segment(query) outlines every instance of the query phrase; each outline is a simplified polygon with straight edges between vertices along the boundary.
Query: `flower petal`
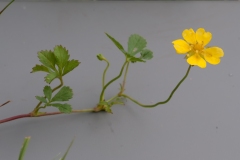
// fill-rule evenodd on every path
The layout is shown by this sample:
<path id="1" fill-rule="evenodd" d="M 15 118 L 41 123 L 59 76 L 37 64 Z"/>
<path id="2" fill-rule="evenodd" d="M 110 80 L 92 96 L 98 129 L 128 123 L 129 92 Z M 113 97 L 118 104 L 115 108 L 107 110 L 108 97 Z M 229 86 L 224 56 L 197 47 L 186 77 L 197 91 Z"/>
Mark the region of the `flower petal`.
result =
<path id="1" fill-rule="evenodd" d="M 208 47 L 210 48 L 206 48 L 204 51 L 205 53 L 210 54 L 216 57 L 223 57 L 224 55 L 224 53 L 222 49 L 218 47 Z"/>
<path id="2" fill-rule="evenodd" d="M 196 54 L 192 56 L 187 59 L 187 62 L 191 65 L 196 65 L 200 67 L 201 68 L 206 68 L 206 61 L 201 57 L 197 54 Z"/>
<path id="3" fill-rule="evenodd" d="M 210 42 L 212 38 L 212 34 L 209 32 L 205 32 L 205 29 L 203 28 L 199 28 L 196 32 L 196 39 L 198 43 L 199 44 L 203 44 L 201 45 L 205 46 Z"/>
<path id="4" fill-rule="evenodd" d="M 211 47 L 204 50 L 204 57 L 207 62 L 211 64 L 215 65 L 220 63 L 220 57 L 223 57 L 224 55 L 224 53 L 222 49 L 218 47 Z"/>
<path id="5" fill-rule="evenodd" d="M 189 43 L 192 44 L 196 44 L 196 35 L 193 29 L 191 28 L 189 29 L 185 29 L 182 33 L 183 38 Z"/>
<path id="6" fill-rule="evenodd" d="M 191 50 L 191 48 L 189 44 L 185 41 L 181 39 L 177 39 L 179 40 L 176 40 L 172 42 L 177 53 L 182 54 L 183 54 Z"/>

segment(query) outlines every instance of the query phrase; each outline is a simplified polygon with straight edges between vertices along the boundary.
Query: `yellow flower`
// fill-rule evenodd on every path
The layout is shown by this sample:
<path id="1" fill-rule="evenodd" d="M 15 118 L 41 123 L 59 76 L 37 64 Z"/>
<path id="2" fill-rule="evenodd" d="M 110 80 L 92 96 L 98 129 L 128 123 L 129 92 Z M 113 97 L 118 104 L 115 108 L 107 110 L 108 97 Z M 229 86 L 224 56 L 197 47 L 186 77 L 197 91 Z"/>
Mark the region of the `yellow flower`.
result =
<path id="1" fill-rule="evenodd" d="M 224 53 L 222 49 L 218 47 L 206 47 L 206 45 L 210 42 L 212 38 L 212 34 L 210 32 L 206 32 L 204 28 L 199 28 L 195 33 L 193 29 L 189 29 L 185 29 L 182 33 L 184 40 L 182 39 L 178 39 L 172 42 L 177 53 L 180 54 L 184 54 L 186 53 L 187 62 L 191 65 L 196 65 L 200 67 L 201 68 L 205 68 L 206 66 L 206 61 L 211 64 L 216 65 L 220 63 L 220 58 L 224 56 Z"/>

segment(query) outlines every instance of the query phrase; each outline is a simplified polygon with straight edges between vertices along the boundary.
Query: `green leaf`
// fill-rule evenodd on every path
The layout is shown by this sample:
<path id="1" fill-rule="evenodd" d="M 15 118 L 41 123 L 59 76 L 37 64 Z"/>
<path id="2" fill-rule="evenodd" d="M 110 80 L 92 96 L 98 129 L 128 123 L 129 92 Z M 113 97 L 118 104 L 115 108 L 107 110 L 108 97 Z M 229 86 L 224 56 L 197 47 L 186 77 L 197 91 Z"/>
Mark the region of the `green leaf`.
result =
<path id="1" fill-rule="evenodd" d="M 124 101 L 125 99 L 121 97 L 120 97 L 116 98 L 117 99 L 113 102 L 116 104 L 123 104 L 124 106 Z"/>
<path id="2" fill-rule="evenodd" d="M 147 43 L 145 39 L 139 35 L 135 34 L 134 34 L 130 36 L 128 42 L 128 54 L 132 55 L 133 56 L 139 52 L 146 47 Z"/>
<path id="3" fill-rule="evenodd" d="M 147 60 L 149 60 L 153 58 L 153 52 L 151 50 L 145 49 L 143 50 L 142 50 L 140 54 L 141 54 L 141 57 L 140 58 Z"/>
<path id="4" fill-rule="evenodd" d="M 58 108 L 60 112 L 65 113 L 71 113 L 72 109 L 70 104 L 68 104 L 64 103 L 66 104 L 54 103 L 52 104 L 51 105 L 51 106 L 56 107 Z"/>
<path id="5" fill-rule="evenodd" d="M 147 62 L 139 58 L 133 57 L 129 60 L 134 63 L 135 62 Z"/>
<path id="6" fill-rule="evenodd" d="M 56 70 L 55 66 L 56 60 L 54 55 L 52 51 L 50 51 L 44 50 L 46 51 L 42 51 L 38 52 L 38 57 L 40 62 L 45 66 L 50 68 L 54 70 Z"/>
<path id="7" fill-rule="evenodd" d="M 44 77 L 46 82 L 49 84 L 56 78 L 59 76 L 57 72 L 53 72 L 51 70 L 49 74 L 46 74 L 48 75 Z"/>
<path id="8" fill-rule="evenodd" d="M 105 101 L 101 101 L 98 105 L 104 106 L 103 107 L 103 108 L 106 112 L 111 113 L 112 113 L 111 107 L 109 103 Z"/>
<path id="9" fill-rule="evenodd" d="M 19 157 L 18 160 L 23 160 L 24 158 L 24 156 L 26 151 L 31 137 L 25 137 L 24 142 L 20 151 Z"/>
<path id="10" fill-rule="evenodd" d="M 37 66 L 33 67 L 31 73 L 32 73 L 36 72 L 41 71 L 49 73 L 49 69 L 46 67 L 42 65 L 35 65 Z"/>
<path id="11" fill-rule="evenodd" d="M 58 101 L 67 101 L 73 97 L 73 93 L 71 88 L 66 86 L 63 86 L 56 95 L 52 98 L 51 102 Z"/>
<path id="12" fill-rule="evenodd" d="M 98 104 L 101 105 L 107 105 L 109 104 L 105 101 L 102 101 Z"/>
<path id="13" fill-rule="evenodd" d="M 59 46 L 55 46 L 54 50 L 54 54 L 56 58 L 56 64 L 58 65 L 60 73 L 61 73 L 61 72 L 66 64 L 67 64 L 68 60 L 70 56 L 68 53 L 68 50 L 65 50 L 67 49 L 62 46 L 60 44 Z"/>
<path id="14" fill-rule="evenodd" d="M 64 68 L 62 76 L 66 75 L 68 73 L 78 66 L 80 63 L 78 60 L 70 60 L 70 62 L 69 60 Z"/>
<path id="15" fill-rule="evenodd" d="M 35 96 L 37 100 L 41 101 L 39 102 L 47 103 L 47 101 L 45 97 Z"/>
<path id="16" fill-rule="evenodd" d="M 112 111 L 109 105 L 104 105 L 104 110 L 108 113 L 112 113 Z"/>
<path id="17" fill-rule="evenodd" d="M 72 145 L 73 145 L 74 139 L 73 139 L 67 149 L 67 150 L 63 156 L 60 160 L 65 160 L 66 157 Z"/>
<path id="18" fill-rule="evenodd" d="M 110 34 L 105 33 L 108 37 L 116 46 L 120 51 L 126 55 L 127 54 L 123 47 L 119 42 L 109 35 Z"/>
<path id="19" fill-rule="evenodd" d="M 51 100 L 52 92 L 52 90 L 50 86 L 49 86 L 45 86 L 43 90 L 44 94 L 50 103 Z"/>
<path id="20" fill-rule="evenodd" d="M 127 55 L 128 60 L 132 62 L 132 63 L 139 62 L 145 62 L 145 61 L 139 58 L 134 57 L 129 55 Z"/>

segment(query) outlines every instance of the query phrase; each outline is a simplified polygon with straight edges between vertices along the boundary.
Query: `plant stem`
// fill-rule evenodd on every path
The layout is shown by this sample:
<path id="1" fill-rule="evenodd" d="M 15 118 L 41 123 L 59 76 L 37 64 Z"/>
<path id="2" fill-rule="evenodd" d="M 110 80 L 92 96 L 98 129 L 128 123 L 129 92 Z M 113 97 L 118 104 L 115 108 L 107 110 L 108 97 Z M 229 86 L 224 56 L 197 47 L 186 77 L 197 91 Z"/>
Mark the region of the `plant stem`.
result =
<path id="1" fill-rule="evenodd" d="M 129 62 L 128 62 L 126 67 L 124 77 L 123 82 L 120 89 L 120 92 L 116 95 L 106 101 L 107 102 L 109 102 L 118 97 L 120 97 L 125 90 L 124 87 L 125 89 L 126 79 L 127 75 L 129 66 Z"/>
<path id="2" fill-rule="evenodd" d="M 42 103 L 43 102 L 39 102 L 32 112 L 32 114 L 37 115 L 38 112 L 40 108 L 40 106 Z"/>
<path id="3" fill-rule="evenodd" d="M 47 107 L 47 104 L 46 104 L 43 106 L 38 107 L 38 110 L 43 109 Z"/>
<path id="4" fill-rule="evenodd" d="M 110 63 L 105 59 L 104 61 L 108 64 L 107 65 L 103 73 L 102 82 L 102 88 L 104 88 L 105 83 L 105 79 L 106 73 L 109 67 Z M 104 93 L 103 95 L 103 100 L 104 98 Z"/>
<path id="5" fill-rule="evenodd" d="M 63 81 L 61 76 L 59 79 L 60 81 L 60 85 L 59 85 L 52 90 L 53 93 L 55 91 L 63 86 Z"/>
<path id="6" fill-rule="evenodd" d="M 118 76 L 109 81 L 103 88 L 100 96 L 100 102 L 104 100 L 104 96 L 103 98 L 104 94 L 104 93 L 107 87 L 112 83 L 121 77 L 123 71 L 125 66 L 128 62 L 127 60 L 126 60 L 122 67 L 120 72 Z"/>
<path id="7" fill-rule="evenodd" d="M 109 102 L 118 97 L 119 95 L 118 94 L 116 95 L 111 98 L 105 101 L 108 102 Z"/>
<path id="8" fill-rule="evenodd" d="M 139 105 L 145 108 L 152 108 L 157 106 L 158 105 L 167 103 L 172 97 L 175 92 L 184 80 L 185 80 L 189 73 L 192 66 L 190 64 L 188 68 L 188 69 L 184 77 L 183 77 L 172 91 L 168 98 L 164 101 L 160 102 L 155 103 L 157 104 L 149 105 L 143 104 L 134 99 L 129 96 L 125 94 L 120 95 L 122 96 L 129 99 L 130 100 Z"/>
<path id="9" fill-rule="evenodd" d="M 8 2 L 8 6 L 7 4 L 0 12 L 0 16 L 4 11 L 5 10 L 15 1 L 13 0 L 9 3 Z"/>
<path id="10" fill-rule="evenodd" d="M 128 71 L 129 66 L 129 62 L 128 61 L 126 68 L 123 81 L 121 88 L 121 89 L 118 95 L 121 96 L 121 95 L 125 90 L 126 79 Z"/>
<path id="11" fill-rule="evenodd" d="M 102 82 L 102 87 L 104 87 L 105 83 L 105 79 L 106 73 L 109 67 L 110 63 L 106 60 L 104 61 L 108 64 L 107 65 L 103 73 Z"/>
<path id="12" fill-rule="evenodd" d="M 38 112 L 40 108 L 43 108 L 39 106 L 43 103 L 41 102 L 40 101 L 32 112 L 32 114 L 37 115 Z M 60 80 L 60 84 L 52 90 L 52 93 L 63 86 L 63 81 L 61 76 L 59 79 Z"/>
<path id="13" fill-rule="evenodd" d="M 11 117 L 4 119 L 0 120 L 0 124 L 15 120 L 23 118 L 38 117 L 48 116 L 52 115 L 65 114 L 61 112 L 50 112 L 48 113 L 44 113 L 37 115 L 33 115 L 30 113 L 26 114 L 22 114 Z M 72 110 L 71 114 L 72 113 L 77 113 L 90 112 L 94 112 L 94 109 L 84 109 L 80 110 Z"/>
<path id="14" fill-rule="evenodd" d="M 10 102 L 12 102 L 10 100 L 0 105 L 0 107 L 1 107 L 9 103 Z"/>

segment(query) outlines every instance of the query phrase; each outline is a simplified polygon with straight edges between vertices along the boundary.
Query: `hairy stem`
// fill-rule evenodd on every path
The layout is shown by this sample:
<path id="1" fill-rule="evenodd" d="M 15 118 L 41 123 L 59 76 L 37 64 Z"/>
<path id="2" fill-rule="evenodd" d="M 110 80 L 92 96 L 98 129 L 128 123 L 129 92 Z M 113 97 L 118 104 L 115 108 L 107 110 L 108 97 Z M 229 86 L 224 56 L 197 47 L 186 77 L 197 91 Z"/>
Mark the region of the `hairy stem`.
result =
<path id="1" fill-rule="evenodd" d="M 65 114 L 61 112 L 50 112 L 48 113 L 44 113 L 37 115 L 33 115 L 30 113 L 26 114 L 22 114 L 11 117 L 4 119 L 0 120 L 0 124 L 15 120 L 23 118 L 38 117 L 48 116 L 52 115 Z M 94 112 L 94 109 L 84 109 L 80 110 L 72 110 L 71 114 L 72 113 L 77 113 L 90 112 Z"/>
<path id="2" fill-rule="evenodd" d="M 155 103 L 157 104 L 149 105 L 143 104 L 134 99 L 129 96 L 125 94 L 120 95 L 122 96 L 129 99 L 130 100 L 139 105 L 145 108 L 152 108 L 157 106 L 158 105 L 167 103 L 172 97 L 175 92 L 184 80 L 185 80 L 189 73 L 191 68 L 191 65 L 189 65 L 188 69 L 184 77 L 183 77 L 172 91 L 168 98 L 164 101 L 160 102 Z"/>
<path id="3" fill-rule="evenodd" d="M 11 4 L 15 1 L 13 0 L 9 3 L 8 2 L 8 6 L 7 4 L 0 12 L 0 16 Z"/>
<path id="4" fill-rule="evenodd" d="M 103 96 L 106 89 L 109 85 L 121 77 L 122 74 L 125 66 L 128 62 L 129 61 L 125 61 L 125 63 L 124 63 L 118 76 L 109 81 L 103 88 L 100 96 L 100 102 L 104 100 L 104 97 Z"/>

